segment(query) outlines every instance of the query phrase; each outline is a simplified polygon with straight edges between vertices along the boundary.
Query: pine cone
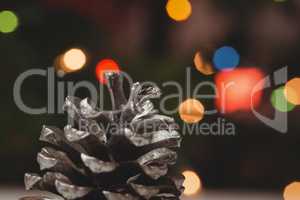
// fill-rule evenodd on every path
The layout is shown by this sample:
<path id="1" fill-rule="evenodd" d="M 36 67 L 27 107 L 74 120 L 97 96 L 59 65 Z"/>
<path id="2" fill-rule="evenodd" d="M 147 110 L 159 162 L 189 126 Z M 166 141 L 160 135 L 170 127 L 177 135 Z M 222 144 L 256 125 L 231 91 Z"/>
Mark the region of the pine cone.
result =
<path id="1" fill-rule="evenodd" d="M 174 175 L 168 170 L 169 166 L 175 164 L 177 157 L 176 151 L 180 146 L 181 139 L 180 134 L 176 131 L 177 125 L 172 118 L 158 114 L 150 100 L 161 96 L 159 88 L 150 85 L 137 83 L 132 85 L 130 97 L 126 101 L 119 74 L 110 72 L 105 74 L 108 81 L 107 85 L 112 98 L 113 111 L 101 111 L 88 99 L 81 99 L 74 97 L 66 97 L 64 108 L 67 112 L 71 123 L 65 126 L 63 130 L 49 126 L 44 126 L 41 133 L 40 140 L 47 145 L 37 154 L 37 159 L 42 175 L 34 174 L 25 174 L 25 186 L 27 190 L 35 189 L 54 193 L 63 199 L 72 200 L 177 200 L 184 189 L 182 185 L 184 179 L 183 175 Z M 53 200 L 58 198 L 52 197 L 34 196 L 20 198 L 24 200 Z"/>

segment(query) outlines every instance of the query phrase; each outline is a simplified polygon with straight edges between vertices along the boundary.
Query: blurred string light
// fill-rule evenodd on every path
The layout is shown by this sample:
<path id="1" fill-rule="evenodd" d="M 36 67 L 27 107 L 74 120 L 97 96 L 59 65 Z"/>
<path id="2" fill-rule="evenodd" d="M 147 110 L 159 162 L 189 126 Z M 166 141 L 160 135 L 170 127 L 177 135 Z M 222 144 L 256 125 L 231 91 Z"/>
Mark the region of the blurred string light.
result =
<path id="1" fill-rule="evenodd" d="M 252 67 L 250 68 L 243 68 L 235 69 L 231 71 L 222 71 L 217 74 L 215 78 L 215 83 L 217 91 L 218 96 L 215 100 L 216 106 L 221 113 L 230 113 L 238 111 L 251 111 L 252 107 L 256 107 L 260 104 L 262 96 L 262 90 L 257 90 L 259 91 L 254 92 L 254 88 L 262 88 L 265 83 L 260 80 L 263 80 L 264 74 L 257 68 Z"/>
<path id="2" fill-rule="evenodd" d="M 82 49 L 76 48 L 72 48 L 64 53 L 64 54 L 58 57 L 58 70 L 65 72 L 63 73 L 68 73 L 80 70 L 81 69 L 85 66 L 87 59 L 87 57 L 85 53 Z"/>
<path id="3" fill-rule="evenodd" d="M 120 68 L 119 66 L 114 60 L 110 59 L 103 59 L 97 64 L 96 69 L 96 76 L 100 83 L 105 84 L 107 82 L 104 76 L 105 72 L 120 72 Z"/>
<path id="4" fill-rule="evenodd" d="M 209 63 L 206 63 L 203 59 L 203 57 L 200 51 L 196 52 L 194 59 L 194 64 L 197 70 L 201 73 L 205 75 L 211 75 L 215 72 L 214 71 L 212 67 Z"/>
<path id="5" fill-rule="evenodd" d="M 196 123 L 202 120 L 203 119 L 205 110 L 203 104 L 199 101 L 195 99 L 187 99 L 179 105 L 179 109 L 178 110 L 180 117 L 184 122 L 189 123 Z"/>
<path id="6" fill-rule="evenodd" d="M 276 110 L 283 112 L 287 112 L 292 111 L 295 107 L 296 106 L 288 102 L 284 94 L 284 86 L 283 86 L 279 88 L 274 90 L 271 95 L 271 103 Z"/>
<path id="7" fill-rule="evenodd" d="M 6 10 L 0 12 L 0 32 L 5 33 L 10 33 L 14 31 L 15 31 L 18 26 L 19 22 L 17 15 L 12 11 Z"/>
<path id="8" fill-rule="evenodd" d="M 192 12 L 192 6 L 189 0 L 168 0 L 166 7 L 167 12 L 170 18 L 171 18 L 176 21 L 182 21 L 186 20 L 191 16 Z"/>
<path id="9" fill-rule="evenodd" d="M 285 188 L 283 196 L 284 196 L 284 200 L 299 200 L 300 198 L 300 182 L 294 182 L 292 183 Z"/>
<path id="10" fill-rule="evenodd" d="M 295 105 L 300 105 L 300 78 L 293 78 L 285 84 L 284 90 L 284 94 L 288 102 Z"/>
<path id="11" fill-rule="evenodd" d="M 236 50 L 232 47 L 228 46 L 224 46 L 216 50 L 214 54 L 213 61 L 216 68 L 220 70 L 230 70 L 238 66 L 240 61 L 240 56 Z"/>
<path id="12" fill-rule="evenodd" d="M 194 195 L 200 193 L 202 186 L 201 180 L 200 179 L 196 172 L 190 171 L 185 171 L 181 174 L 186 178 L 183 184 L 184 188 L 185 186 L 184 195 L 189 196 Z"/>

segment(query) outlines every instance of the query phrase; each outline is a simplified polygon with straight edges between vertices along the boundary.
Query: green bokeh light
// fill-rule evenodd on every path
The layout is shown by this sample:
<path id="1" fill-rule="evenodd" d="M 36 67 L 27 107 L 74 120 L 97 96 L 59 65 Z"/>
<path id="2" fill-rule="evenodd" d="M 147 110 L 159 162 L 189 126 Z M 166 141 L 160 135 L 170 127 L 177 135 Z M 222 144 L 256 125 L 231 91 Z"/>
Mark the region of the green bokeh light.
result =
<path id="1" fill-rule="evenodd" d="M 296 106 L 288 102 L 284 94 L 284 86 L 273 91 L 271 97 L 271 102 L 274 108 L 279 111 L 283 112 L 287 112 L 292 111 L 295 107 Z"/>
<path id="2" fill-rule="evenodd" d="M 0 12 L 0 32 L 5 33 L 10 33 L 14 31 L 17 28 L 18 24 L 18 18 L 15 13 L 11 11 L 5 10 Z"/>

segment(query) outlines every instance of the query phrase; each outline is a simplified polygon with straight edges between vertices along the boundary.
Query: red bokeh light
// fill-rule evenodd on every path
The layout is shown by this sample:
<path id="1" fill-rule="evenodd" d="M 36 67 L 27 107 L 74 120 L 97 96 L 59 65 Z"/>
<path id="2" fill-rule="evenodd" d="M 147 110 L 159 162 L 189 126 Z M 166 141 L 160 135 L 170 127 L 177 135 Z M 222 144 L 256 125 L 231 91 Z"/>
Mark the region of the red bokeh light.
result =
<path id="1" fill-rule="evenodd" d="M 240 68 L 230 71 L 225 71 L 218 73 L 215 79 L 216 88 L 218 96 L 215 101 L 217 109 L 222 113 L 231 113 L 237 111 L 247 111 L 251 110 L 251 102 L 253 107 L 257 107 L 260 104 L 262 96 L 262 90 L 253 93 L 253 89 L 256 87 L 262 87 L 264 83 L 262 82 L 264 75 L 262 71 L 256 68 Z"/>
<path id="2" fill-rule="evenodd" d="M 120 72 L 120 69 L 118 65 L 114 60 L 110 59 L 104 59 L 99 62 L 96 67 L 96 74 L 97 78 L 102 84 L 106 84 L 107 80 L 105 79 L 104 74 L 106 72 Z"/>

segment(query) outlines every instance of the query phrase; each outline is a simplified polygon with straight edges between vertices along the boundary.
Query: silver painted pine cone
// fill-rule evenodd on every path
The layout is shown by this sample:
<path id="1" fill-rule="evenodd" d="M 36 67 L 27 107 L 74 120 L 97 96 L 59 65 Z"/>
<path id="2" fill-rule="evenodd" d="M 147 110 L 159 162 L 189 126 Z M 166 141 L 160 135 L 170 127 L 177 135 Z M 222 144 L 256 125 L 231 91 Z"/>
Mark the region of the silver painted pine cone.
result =
<path id="1" fill-rule="evenodd" d="M 37 159 L 42 175 L 25 173 L 25 186 L 27 190 L 35 189 L 50 192 L 59 195 L 61 199 L 74 200 L 178 200 L 184 188 L 182 184 L 184 179 L 182 175 L 174 175 L 169 170 L 169 166 L 175 164 L 177 157 L 176 150 L 180 147 L 181 135 L 176 131 L 177 125 L 172 118 L 158 114 L 150 100 L 161 96 L 159 88 L 150 85 L 137 83 L 133 84 L 128 101 L 125 97 L 120 79 L 120 75 L 116 73 L 106 73 L 106 76 L 114 110 L 110 111 L 101 111 L 91 102 L 87 99 L 81 99 L 74 97 L 67 97 L 64 108 L 67 112 L 70 119 L 75 121 L 65 126 L 63 130 L 49 126 L 44 126 L 39 139 L 47 145 L 38 153 Z M 54 200 L 56 197 L 35 196 L 20 198 L 24 200 Z"/>

